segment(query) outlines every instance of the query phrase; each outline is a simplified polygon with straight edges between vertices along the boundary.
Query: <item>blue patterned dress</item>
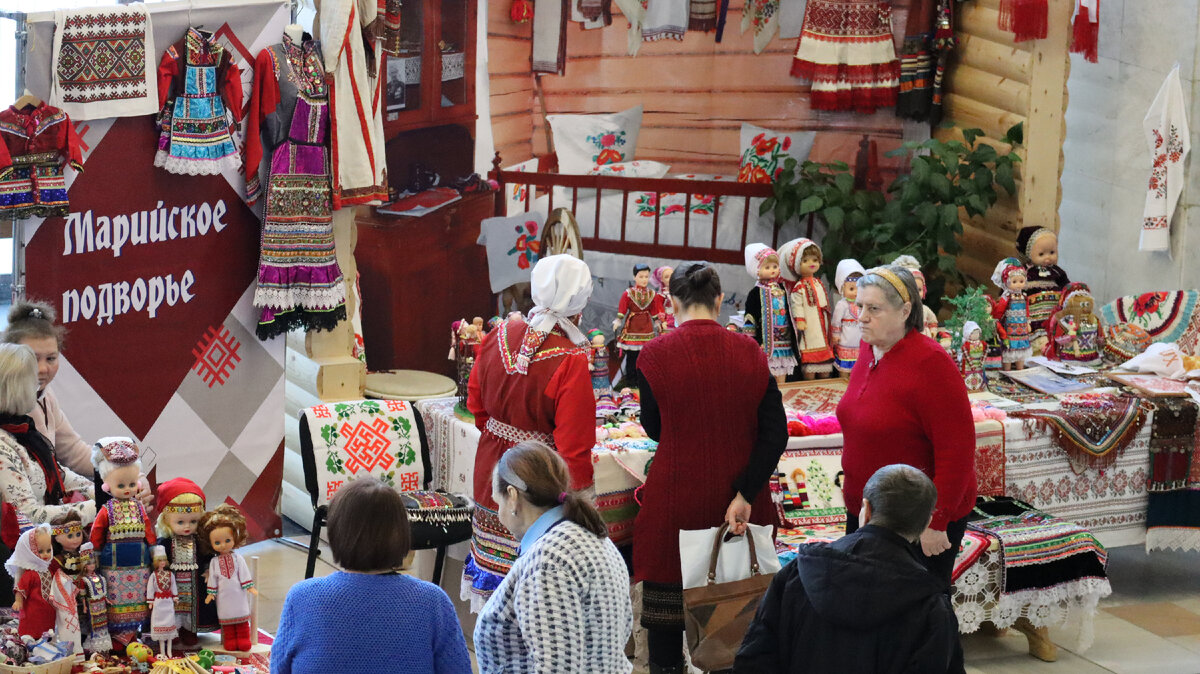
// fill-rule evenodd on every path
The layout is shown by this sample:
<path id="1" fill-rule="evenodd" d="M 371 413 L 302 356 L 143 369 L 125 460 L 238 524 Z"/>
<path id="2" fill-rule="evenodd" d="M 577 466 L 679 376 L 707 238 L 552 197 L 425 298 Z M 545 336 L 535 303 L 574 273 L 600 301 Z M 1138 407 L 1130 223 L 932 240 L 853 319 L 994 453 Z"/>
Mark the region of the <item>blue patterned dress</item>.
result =
<path id="1" fill-rule="evenodd" d="M 212 33 L 190 27 L 183 40 L 165 51 L 158 72 L 160 101 L 164 103 L 159 118 L 161 133 L 154 164 L 173 173 L 191 175 L 220 174 L 226 169 L 240 170 L 241 161 L 232 136 L 236 121 L 242 118 L 242 92 L 239 69 L 223 46 L 215 41 Z"/>

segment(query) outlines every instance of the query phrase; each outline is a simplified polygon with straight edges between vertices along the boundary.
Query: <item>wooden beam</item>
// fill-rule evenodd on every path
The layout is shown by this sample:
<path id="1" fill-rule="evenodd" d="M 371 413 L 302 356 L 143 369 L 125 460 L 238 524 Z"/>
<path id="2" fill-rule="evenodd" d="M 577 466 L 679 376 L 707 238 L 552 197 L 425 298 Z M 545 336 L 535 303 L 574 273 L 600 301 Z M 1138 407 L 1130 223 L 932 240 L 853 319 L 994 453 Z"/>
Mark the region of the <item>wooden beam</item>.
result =
<path id="1" fill-rule="evenodd" d="M 1003 137 L 1006 131 L 1016 124 L 1026 122 L 1026 116 L 1004 110 L 956 93 L 948 93 L 945 97 L 946 116 L 964 128 L 979 128 L 992 137 Z M 1028 124 L 1026 126 L 1026 146 L 1030 143 Z"/>
<path id="2" fill-rule="evenodd" d="M 1047 38 L 1033 42 L 1030 107 L 1024 137 L 1027 150 L 1025 173 L 1026 177 L 1020 205 L 1024 222 L 1047 227 L 1057 231 L 1059 226 L 1058 207 L 1062 166 L 1062 148 L 1065 132 L 1066 80 L 1069 73 L 1069 56 L 1065 47 L 1070 41 L 1070 20 L 1074 2 L 1070 0 L 1049 0 L 1049 26 Z"/>
<path id="3" fill-rule="evenodd" d="M 995 42 L 986 38 L 961 32 L 956 34 L 958 41 L 957 53 L 958 65 L 967 65 L 1009 79 L 1026 84 L 1030 83 L 1030 54 L 1009 44 Z"/>
<path id="4" fill-rule="evenodd" d="M 946 79 L 946 90 L 1015 114 L 1025 115 L 1029 108 L 1030 96 L 1030 85 L 961 63 L 958 67 L 948 71 Z"/>
<path id="5" fill-rule="evenodd" d="M 1019 43 L 1013 43 L 1013 33 L 1004 30 L 999 27 L 999 10 L 980 5 L 973 2 L 958 4 L 957 29 L 970 35 L 982 37 L 996 43 L 1011 45 L 1014 49 L 1028 53 L 1032 48 L 1030 41 Z"/>

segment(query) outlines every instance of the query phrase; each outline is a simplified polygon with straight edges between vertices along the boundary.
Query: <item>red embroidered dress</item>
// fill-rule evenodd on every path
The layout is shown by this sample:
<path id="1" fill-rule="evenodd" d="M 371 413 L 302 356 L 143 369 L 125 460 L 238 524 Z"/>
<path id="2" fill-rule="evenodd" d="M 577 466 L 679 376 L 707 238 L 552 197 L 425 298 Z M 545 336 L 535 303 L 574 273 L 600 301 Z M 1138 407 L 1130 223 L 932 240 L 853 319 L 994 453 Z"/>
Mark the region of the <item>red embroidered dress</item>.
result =
<path id="1" fill-rule="evenodd" d="M 661 296 L 648 287 L 633 286 L 625 290 L 619 302 L 617 319 L 624 320 L 624 326 L 617 340 L 619 348 L 629 351 L 639 350 L 657 335 L 653 319 L 665 317 L 665 309 Z"/>
<path id="2" fill-rule="evenodd" d="M 51 602 L 53 577 L 52 570 L 41 573 L 31 569 L 25 569 L 16 583 L 16 591 L 24 597 L 24 602 L 20 613 L 18 630 L 19 634 L 40 638 L 43 633 L 54 628 L 56 619 L 56 609 Z"/>
<path id="3" fill-rule="evenodd" d="M 14 218 L 62 216 L 68 214 L 69 206 L 64 170 L 68 162 L 76 171 L 82 171 L 81 141 L 67 115 L 58 109 L 46 104 L 33 108 L 17 109 L 11 106 L 0 112 L 0 218 Z"/>
<path id="4" fill-rule="evenodd" d="M 877 108 L 895 105 L 899 86 L 900 65 L 895 53 L 891 24 L 891 2 L 878 0 L 809 0 L 806 7 L 803 27 L 791 71 L 792 76 L 812 81 L 810 97 L 811 108 L 819 110 L 851 110 L 870 114 Z"/>

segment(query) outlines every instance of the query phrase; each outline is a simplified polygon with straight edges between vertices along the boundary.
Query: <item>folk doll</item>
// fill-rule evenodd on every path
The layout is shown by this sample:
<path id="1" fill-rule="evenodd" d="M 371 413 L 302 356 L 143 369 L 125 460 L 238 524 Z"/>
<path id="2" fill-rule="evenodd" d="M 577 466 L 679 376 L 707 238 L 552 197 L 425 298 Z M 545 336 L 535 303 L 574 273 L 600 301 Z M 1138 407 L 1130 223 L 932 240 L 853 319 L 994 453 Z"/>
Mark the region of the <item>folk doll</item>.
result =
<path id="1" fill-rule="evenodd" d="M 175 576 L 169 568 L 169 561 L 165 547 L 156 545 L 152 553 L 153 568 L 145 590 L 147 600 L 151 606 L 150 628 L 152 638 L 157 642 L 159 654 L 165 654 L 167 658 L 172 658 L 172 640 L 178 637 L 179 633 L 176 624 L 176 609 L 175 602 L 178 592 Z"/>
<path id="2" fill-rule="evenodd" d="M 998 263 L 991 280 L 1002 290 L 1001 298 L 993 303 L 992 317 L 997 320 L 996 328 L 1003 341 L 1002 368 L 1006 371 L 1013 368 L 1024 369 L 1025 360 L 1031 356 L 1030 337 L 1030 328 L 1027 301 L 1023 291 L 1025 284 L 1025 269 L 1015 258 L 1007 258 Z"/>
<path id="3" fill-rule="evenodd" d="M 745 254 L 746 269 L 757 282 L 747 294 L 744 326 L 747 333 L 752 335 L 761 346 L 768 359 L 768 365 L 771 373 L 780 384 L 793 372 L 798 364 L 798 350 L 795 330 L 788 302 L 788 288 L 780 276 L 779 253 L 760 242 L 746 247 Z"/>
<path id="4" fill-rule="evenodd" d="M 969 392 L 985 391 L 987 387 L 985 364 L 987 345 L 982 336 L 982 331 L 978 324 L 972 321 L 965 321 L 962 330 L 962 343 L 960 349 L 959 363 L 964 382 Z"/>
<path id="5" fill-rule="evenodd" d="M 619 302 L 617 318 L 613 321 L 613 329 L 617 336 L 617 346 L 625 352 L 625 377 L 628 382 L 635 382 L 637 356 L 643 346 L 659 333 L 661 322 L 665 315 L 661 296 L 648 287 L 651 275 L 650 268 L 644 264 L 636 264 L 633 269 L 634 285 L 625 290 Z"/>
<path id="6" fill-rule="evenodd" d="M 1029 226 L 1021 229 L 1018 234 L 1016 248 L 1026 267 L 1027 278 L 1025 290 L 1028 302 L 1031 325 L 1032 344 L 1035 352 L 1040 352 L 1044 347 L 1047 336 L 1046 323 L 1057 308 L 1062 289 L 1069 283 L 1068 276 L 1058 264 L 1058 236 L 1052 230 L 1037 226 Z"/>
<path id="7" fill-rule="evenodd" d="M 673 266 L 661 266 L 653 271 L 651 282 L 663 303 L 665 317 L 661 327 L 663 334 L 675 328 L 675 320 L 673 304 L 669 291 L 669 286 L 673 273 Z"/>
<path id="8" fill-rule="evenodd" d="M 457 380 L 457 396 L 465 398 L 471 371 L 474 365 L 476 354 L 476 348 L 480 341 L 479 328 L 472 323 L 468 323 L 464 318 L 452 323 L 452 340 L 449 360 L 455 360 Z"/>
<path id="9" fill-rule="evenodd" d="M 107 587 L 104 579 L 96 570 L 97 558 L 91 542 L 82 544 L 80 550 L 82 569 L 76 582 L 81 611 L 80 616 L 81 630 L 85 638 L 83 645 L 84 650 L 93 653 L 106 653 L 113 648 L 107 625 L 108 604 L 107 599 Z"/>
<path id="10" fill-rule="evenodd" d="M 205 514 L 199 522 L 199 532 L 202 545 L 213 555 L 208 568 L 206 603 L 216 602 L 217 613 L 221 628 L 223 649 L 244 652 L 251 650 L 249 594 L 258 595 L 252 576 L 244 559 L 235 549 L 244 544 L 247 536 L 245 518 L 235 506 L 221 503 L 216 509 Z"/>
<path id="11" fill-rule="evenodd" d="M 814 242 L 806 238 L 799 238 L 781 246 L 781 257 L 787 268 L 796 278 L 789 296 L 789 304 L 800 352 L 801 372 L 805 380 L 830 376 L 833 370 L 834 353 L 829 344 L 830 324 L 830 306 L 827 289 L 816 275 L 823 261 L 820 247 Z"/>
<path id="12" fill-rule="evenodd" d="M 182 643 L 188 647 L 197 643 L 196 632 L 217 626 L 216 614 L 212 606 L 203 606 L 199 600 L 202 570 L 207 568 L 207 560 L 197 545 L 198 523 L 205 511 L 205 495 L 198 485 L 186 478 L 175 478 L 159 485 L 156 499 L 160 512 L 156 528 L 159 535 L 157 545 L 163 546 L 168 556 L 170 570 L 174 573 L 177 592 L 174 607 Z"/>
<path id="13" fill-rule="evenodd" d="M 1094 313 L 1094 300 L 1087 285 L 1079 282 L 1068 284 L 1063 290 L 1058 306 L 1047 325 L 1049 338 L 1046 346 L 1045 355 L 1050 358 L 1088 365 L 1098 364 L 1101 360 L 1103 337 L 1098 318 Z"/>
<path id="14" fill-rule="evenodd" d="M 54 559 L 57 566 L 65 571 L 72 578 L 78 574 L 82 569 L 80 556 L 78 552 L 84 540 L 83 527 L 79 513 L 75 511 L 69 511 L 54 517 L 50 522 L 53 537 Z"/>
<path id="15" fill-rule="evenodd" d="M 588 331 L 588 337 L 590 341 L 589 352 L 589 368 L 591 375 L 593 393 L 597 398 L 606 393 L 611 397 L 612 393 L 608 367 L 608 350 L 604 335 L 598 328 Z"/>
<path id="16" fill-rule="evenodd" d="M 857 260 L 847 259 L 839 262 L 835 278 L 841 298 L 835 306 L 832 317 L 830 339 L 835 355 L 835 368 L 842 374 L 848 376 L 857 359 L 861 340 L 861 326 L 859 322 L 859 310 L 856 303 L 857 293 L 857 279 L 865 275 L 865 269 Z"/>
<path id="17" fill-rule="evenodd" d="M 91 532 L 91 543 L 99 551 L 99 566 L 107 584 L 109 607 L 108 628 L 115 645 L 123 646 L 136 639 L 148 614 L 144 593 L 149 574 L 149 547 L 155 543 L 153 523 L 136 495 L 141 467 L 138 447 L 133 440 L 123 437 L 109 437 L 100 439 L 93 447 L 92 462 L 103 481 L 102 489 L 113 497 L 99 508 Z"/>
<path id="18" fill-rule="evenodd" d="M 56 608 L 52 602 L 54 578 L 50 565 L 53 555 L 53 541 L 50 526 L 43 524 L 27 530 L 19 538 L 11 556 L 5 564 L 5 568 L 15 581 L 15 596 L 13 608 L 19 618 L 18 627 L 19 634 L 39 638 L 46 632 L 54 628 L 56 620 Z"/>
<path id="19" fill-rule="evenodd" d="M 912 273 L 916 282 L 922 303 L 923 317 L 923 328 L 922 333 L 931 338 L 937 340 L 939 323 L 936 314 L 923 302 L 927 295 L 926 281 L 918 260 L 910 255 L 900 255 L 892 263 L 904 267 Z"/>

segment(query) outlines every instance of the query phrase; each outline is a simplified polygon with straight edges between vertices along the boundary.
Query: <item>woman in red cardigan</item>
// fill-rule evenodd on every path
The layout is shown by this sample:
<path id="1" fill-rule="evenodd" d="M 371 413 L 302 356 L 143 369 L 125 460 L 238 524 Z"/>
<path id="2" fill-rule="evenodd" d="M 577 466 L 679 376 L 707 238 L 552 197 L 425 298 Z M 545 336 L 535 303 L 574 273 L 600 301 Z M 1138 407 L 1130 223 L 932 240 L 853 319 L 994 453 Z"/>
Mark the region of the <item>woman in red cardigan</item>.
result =
<path id="1" fill-rule="evenodd" d="M 965 384 L 951 358 L 937 342 L 922 334 L 923 312 L 914 278 L 909 270 L 893 265 L 870 270 L 857 282 L 863 343 L 871 346 L 861 352 L 836 413 L 843 429 L 844 498 L 847 508 L 847 534 L 857 529 L 863 486 L 874 472 L 885 465 L 903 463 L 919 468 L 934 481 L 938 494 L 932 522 L 919 539 L 927 566 L 949 586 L 953 562 L 965 530 L 965 519 L 974 505 L 977 490 L 974 463 L 975 431 Z"/>
<path id="2" fill-rule="evenodd" d="M 682 635 L 683 627 L 679 531 L 710 528 L 726 520 L 735 534 L 744 532 L 746 523 L 775 524 L 775 514 L 766 485 L 787 443 L 786 421 L 779 390 L 768 369 L 767 357 L 752 338 L 727 331 L 717 319 L 723 298 L 719 277 L 711 267 L 702 263 L 677 272 L 671 279 L 670 290 L 676 314 L 676 329 L 645 344 L 638 361 L 641 380 L 641 421 L 648 435 L 660 442 L 642 494 L 642 507 L 634 523 L 634 577 L 643 583 L 642 625 L 647 628 L 651 674 L 683 672 Z"/>

